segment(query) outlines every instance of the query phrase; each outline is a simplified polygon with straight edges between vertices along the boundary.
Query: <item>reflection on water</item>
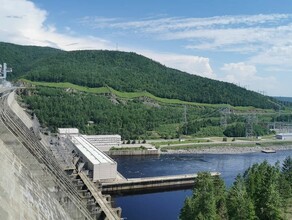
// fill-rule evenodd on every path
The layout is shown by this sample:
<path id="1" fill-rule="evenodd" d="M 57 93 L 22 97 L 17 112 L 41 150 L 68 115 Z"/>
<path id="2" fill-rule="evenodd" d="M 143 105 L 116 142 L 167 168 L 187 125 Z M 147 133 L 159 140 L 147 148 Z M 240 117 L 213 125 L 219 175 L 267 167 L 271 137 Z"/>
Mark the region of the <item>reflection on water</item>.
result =
<path id="1" fill-rule="evenodd" d="M 286 151 L 279 151 L 275 154 L 254 153 L 240 154 L 194 154 L 150 156 L 140 157 L 113 157 L 118 163 L 118 171 L 127 178 L 132 178 L 158 176 L 195 173 L 202 171 L 215 171 L 220 172 L 227 185 L 230 186 L 237 175 L 243 172 L 254 163 L 259 163 L 265 160 L 272 164 L 276 163 L 278 161 L 282 162 L 288 155 L 292 156 L 292 150 Z M 152 220 L 177 219 L 181 208 L 186 197 L 187 196 L 191 195 L 191 190 L 179 190 L 179 191 L 155 193 L 140 195 L 134 195 L 115 198 L 115 205 L 122 207 L 122 216 L 130 220 L 146 220 L 150 219 Z"/>

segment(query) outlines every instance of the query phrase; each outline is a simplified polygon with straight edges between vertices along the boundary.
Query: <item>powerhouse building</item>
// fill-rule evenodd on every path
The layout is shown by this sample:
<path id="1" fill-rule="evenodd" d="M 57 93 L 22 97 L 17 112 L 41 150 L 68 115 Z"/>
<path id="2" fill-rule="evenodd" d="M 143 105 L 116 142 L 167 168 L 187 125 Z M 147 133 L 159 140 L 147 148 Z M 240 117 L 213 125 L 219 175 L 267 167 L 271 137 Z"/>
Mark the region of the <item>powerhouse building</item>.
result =
<path id="1" fill-rule="evenodd" d="M 113 160 L 107 155 L 95 147 L 90 143 L 82 136 L 78 136 L 72 135 L 74 136 L 70 136 L 70 140 L 73 144 L 80 157 L 82 157 L 82 161 L 85 163 L 85 167 L 89 170 L 93 172 L 92 173 L 93 182 L 106 180 L 107 181 L 116 179 L 117 173 L 117 163 Z"/>
<path id="2" fill-rule="evenodd" d="M 58 137 L 63 138 L 71 143 L 85 164 L 85 168 L 92 171 L 93 180 L 94 182 L 98 181 L 103 181 L 107 180 L 107 181 L 116 179 L 117 175 L 117 163 L 113 160 L 106 154 L 102 151 L 106 151 L 113 147 L 117 147 L 121 145 L 121 135 L 80 135 L 78 128 L 58 128 Z"/>
<path id="3" fill-rule="evenodd" d="M 99 149 L 104 151 L 108 151 L 111 147 L 120 147 L 122 142 L 121 141 L 121 136 L 119 135 L 83 135 L 83 137 L 87 140 L 94 146 Z"/>

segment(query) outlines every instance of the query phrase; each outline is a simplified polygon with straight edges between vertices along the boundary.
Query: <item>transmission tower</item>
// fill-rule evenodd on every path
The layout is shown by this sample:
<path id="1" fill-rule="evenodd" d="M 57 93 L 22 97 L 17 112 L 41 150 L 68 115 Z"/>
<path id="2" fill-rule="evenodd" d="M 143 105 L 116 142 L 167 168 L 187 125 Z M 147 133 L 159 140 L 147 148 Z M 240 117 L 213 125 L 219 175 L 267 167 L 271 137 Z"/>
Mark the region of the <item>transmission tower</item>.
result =
<path id="1" fill-rule="evenodd" d="M 253 137 L 254 135 L 254 124 L 258 123 L 257 122 L 257 118 L 256 114 L 252 113 L 253 114 L 248 114 L 246 117 L 245 127 L 246 129 L 246 137 L 249 138 Z"/>
<path id="2" fill-rule="evenodd" d="M 228 124 L 228 119 L 231 113 L 231 112 L 229 107 L 224 107 L 226 108 L 222 108 L 220 111 L 221 118 L 220 119 L 220 123 L 221 127 L 226 128 Z"/>

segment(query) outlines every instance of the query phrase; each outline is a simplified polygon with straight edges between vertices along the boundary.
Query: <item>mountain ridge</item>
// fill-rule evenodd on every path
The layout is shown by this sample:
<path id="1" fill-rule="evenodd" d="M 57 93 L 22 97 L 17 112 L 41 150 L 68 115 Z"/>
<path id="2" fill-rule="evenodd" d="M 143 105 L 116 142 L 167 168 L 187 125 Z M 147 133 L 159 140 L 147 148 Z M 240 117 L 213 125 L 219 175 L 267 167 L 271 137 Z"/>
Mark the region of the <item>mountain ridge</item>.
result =
<path id="1" fill-rule="evenodd" d="M 56 82 L 69 82 L 77 85 L 91 87 L 98 87 L 109 86 L 119 91 L 126 92 L 137 92 L 146 91 L 158 97 L 172 99 L 179 99 L 185 101 L 215 104 L 229 104 L 235 106 L 252 106 L 260 108 L 276 108 L 275 104 L 269 101 L 271 98 L 237 86 L 231 83 L 223 82 L 194 75 L 167 67 L 157 62 L 138 54 L 131 52 L 110 51 L 100 50 L 68 51 L 64 51 L 57 49 L 47 47 L 27 46 L 23 46 L 5 43 L 0 43 L 0 61 L 5 62 L 14 68 L 14 72 L 8 79 L 16 79 L 22 77 L 33 81 Z"/>

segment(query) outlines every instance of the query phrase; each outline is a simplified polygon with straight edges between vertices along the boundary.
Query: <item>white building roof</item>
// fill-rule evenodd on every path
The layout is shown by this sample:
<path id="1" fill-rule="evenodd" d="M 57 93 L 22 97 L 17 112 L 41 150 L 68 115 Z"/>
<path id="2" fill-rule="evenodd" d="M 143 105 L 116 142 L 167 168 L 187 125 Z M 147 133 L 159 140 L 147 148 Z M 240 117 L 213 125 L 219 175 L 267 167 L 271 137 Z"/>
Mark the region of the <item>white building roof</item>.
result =
<path id="1" fill-rule="evenodd" d="M 61 134 L 78 134 L 79 132 L 80 131 L 76 128 L 58 128 L 58 133 Z"/>
<path id="2" fill-rule="evenodd" d="M 72 141 L 81 153 L 93 164 L 112 163 L 112 164 L 116 162 L 112 160 L 112 159 L 102 152 L 100 151 L 91 144 L 84 138 L 80 136 L 75 136 L 77 137 L 72 137 Z"/>
<path id="3" fill-rule="evenodd" d="M 117 138 L 121 139 L 121 135 L 83 135 L 85 138 L 90 139 L 94 139 L 109 138 Z"/>
<path id="4" fill-rule="evenodd" d="M 292 133 L 280 133 L 277 135 L 286 136 L 292 136 Z"/>

